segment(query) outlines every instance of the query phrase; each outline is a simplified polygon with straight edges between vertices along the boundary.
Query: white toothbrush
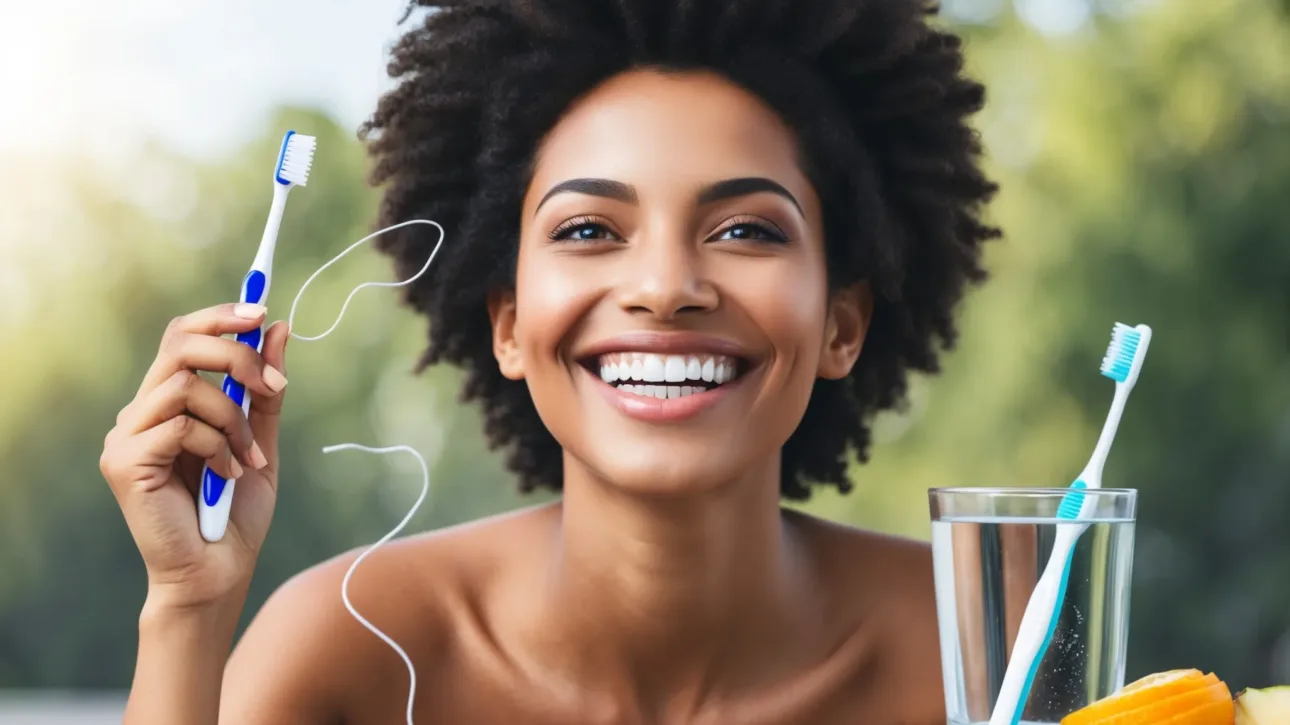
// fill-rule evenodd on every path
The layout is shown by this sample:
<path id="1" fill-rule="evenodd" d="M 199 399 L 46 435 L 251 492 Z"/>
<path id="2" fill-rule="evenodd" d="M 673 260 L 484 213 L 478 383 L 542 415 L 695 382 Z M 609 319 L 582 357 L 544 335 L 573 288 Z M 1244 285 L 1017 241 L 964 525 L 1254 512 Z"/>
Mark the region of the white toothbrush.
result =
<path id="1" fill-rule="evenodd" d="M 244 280 L 239 301 L 260 304 L 266 300 L 269 292 L 273 258 L 278 233 L 289 192 L 293 187 L 306 185 L 316 145 L 316 138 L 288 131 L 284 137 L 274 172 L 273 199 L 267 223 L 256 256 Z M 235 481 L 221 477 L 207 466 L 203 468 L 198 506 L 200 533 L 207 542 L 215 542 L 223 539 L 228 523 Z M 241 406 L 244 414 L 248 413 L 251 401 L 243 384 L 226 375 L 221 388 L 232 400 Z M 261 352 L 263 344 L 263 328 L 257 328 L 237 335 L 237 340 Z"/>
<path id="2" fill-rule="evenodd" d="M 1023 616 L 1013 650 L 989 725 L 1018 725 L 1038 669 L 1052 639 L 1064 599 L 1075 545 L 1079 537 L 1088 527 L 1089 523 L 1059 523 L 1055 541 L 1049 561 L 1032 594 Z M 1117 322 L 1114 326 L 1111 340 L 1101 366 L 1101 374 L 1117 382 L 1114 399 L 1095 449 L 1084 470 L 1072 484 L 1058 507 L 1057 518 L 1068 521 L 1081 521 L 1087 497 L 1082 490 L 1101 488 L 1102 472 L 1129 395 L 1138 378 L 1152 334 L 1147 325 L 1128 326 Z"/>

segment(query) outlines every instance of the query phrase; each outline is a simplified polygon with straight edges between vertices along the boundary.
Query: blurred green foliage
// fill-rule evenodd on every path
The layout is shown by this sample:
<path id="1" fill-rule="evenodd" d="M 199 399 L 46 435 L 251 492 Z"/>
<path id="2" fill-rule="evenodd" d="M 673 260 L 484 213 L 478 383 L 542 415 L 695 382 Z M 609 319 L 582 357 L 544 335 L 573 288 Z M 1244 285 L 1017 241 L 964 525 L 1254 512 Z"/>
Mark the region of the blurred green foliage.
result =
<path id="1" fill-rule="evenodd" d="M 1129 676 L 1182 666 L 1216 671 L 1236 688 L 1290 681 L 1290 490 L 1290 144 L 1290 5 L 1283 0 L 1209 2 L 1100 2 L 1091 27 L 1059 38 L 1039 35 L 995 4 L 959 0 L 946 6 L 996 8 L 963 24 L 973 68 L 992 89 L 981 127 L 994 173 L 1004 186 L 994 212 L 1008 237 L 988 252 L 994 279 L 971 298 L 964 312 L 961 343 L 938 378 L 915 380 L 908 408 L 879 418 L 873 462 L 854 471 L 859 486 L 852 495 L 821 494 L 804 508 L 827 517 L 893 533 L 927 536 L 926 488 L 950 485 L 1065 485 L 1082 466 L 1102 423 L 1112 386 L 1096 372 L 1113 320 L 1151 323 L 1157 336 L 1107 470 L 1105 485 L 1141 489 Z M 59 181 L 56 199 L 38 185 L 4 191 L 7 216 L 35 221 L 0 223 L 0 262 L 23 273 L 0 297 L 13 313 L 0 319 L 6 353 L 0 356 L 0 687 L 126 687 L 132 674 L 136 616 L 146 590 L 141 563 L 96 465 L 103 438 L 144 373 L 168 318 L 233 298 L 260 234 L 271 188 L 266 170 L 285 127 L 318 135 L 320 149 L 307 191 L 292 195 L 279 246 L 270 313 L 282 318 L 307 274 L 369 230 L 377 196 L 365 185 L 366 159 L 353 135 L 319 113 L 289 108 L 270 121 L 263 137 L 220 163 L 201 164 L 155 148 L 140 149 L 116 169 L 42 160 L 44 177 Z M 337 333 L 321 341 L 291 343 L 281 499 L 248 606 L 247 618 L 284 579 L 313 563 L 378 537 L 400 517 L 420 486 L 414 462 L 345 452 L 323 457 L 321 446 L 342 441 L 414 445 L 434 460 L 432 500 L 412 528 L 426 530 L 538 501 L 518 496 L 496 457 L 484 449 L 477 410 L 456 404 L 457 371 L 410 373 L 424 341 L 424 323 L 397 304 L 393 290 L 360 293 Z M 329 326 L 348 290 L 361 281 L 390 278 L 385 260 L 366 250 L 328 271 L 304 297 L 295 328 L 313 335 Z"/>

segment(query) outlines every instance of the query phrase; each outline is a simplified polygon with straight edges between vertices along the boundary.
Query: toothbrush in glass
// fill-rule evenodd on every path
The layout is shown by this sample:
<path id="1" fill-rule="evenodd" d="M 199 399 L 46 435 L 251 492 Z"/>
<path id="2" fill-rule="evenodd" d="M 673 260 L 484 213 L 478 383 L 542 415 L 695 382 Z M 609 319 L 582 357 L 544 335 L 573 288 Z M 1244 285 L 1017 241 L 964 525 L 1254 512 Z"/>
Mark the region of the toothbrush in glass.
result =
<path id="1" fill-rule="evenodd" d="M 316 145 L 316 137 L 288 131 L 284 137 L 275 168 L 272 203 L 268 219 L 256 256 L 244 280 L 239 298 L 240 302 L 263 304 L 269 294 L 274 250 L 288 194 L 293 187 L 306 185 Z M 235 481 L 223 478 L 205 465 L 202 472 L 198 506 L 199 531 L 206 541 L 215 542 L 223 539 L 228 523 Z M 248 414 L 251 401 L 243 384 L 225 374 L 222 390 Z M 236 339 L 260 352 L 263 344 L 263 328 L 257 328 L 237 335 Z"/>
<path id="2" fill-rule="evenodd" d="M 1038 669 L 1051 642 L 1065 596 L 1075 544 L 1089 523 L 1060 523 L 1049 561 L 1032 594 L 1024 614 L 989 725 L 1018 725 Z M 1138 378 L 1152 334 L 1151 328 L 1145 325 L 1129 326 L 1117 322 L 1114 326 L 1111 340 L 1101 366 L 1101 374 L 1116 382 L 1114 399 L 1095 449 L 1088 463 L 1059 504 L 1057 518 L 1064 521 L 1080 521 L 1086 504 L 1084 490 L 1101 488 L 1102 472 L 1129 395 Z"/>

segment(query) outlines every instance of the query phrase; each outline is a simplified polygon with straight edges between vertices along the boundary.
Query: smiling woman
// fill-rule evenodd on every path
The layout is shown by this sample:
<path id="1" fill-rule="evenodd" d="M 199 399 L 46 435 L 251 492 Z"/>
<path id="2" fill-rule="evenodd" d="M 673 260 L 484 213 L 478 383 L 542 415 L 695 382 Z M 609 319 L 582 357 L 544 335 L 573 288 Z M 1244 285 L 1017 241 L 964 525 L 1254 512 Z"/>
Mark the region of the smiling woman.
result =
<path id="1" fill-rule="evenodd" d="M 501 375 L 522 382 L 563 454 L 556 484 L 566 492 L 587 474 L 641 491 L 715 488 L 751 474 L 778 478 L 780 449 L 799 424 L 816 379 L 839 380 L 850 371 L 870 316 L 870 292 L 862 281 L 831 291 L 827 279 L 822 208 L 802 165 L 793 133 L 762 100 L 713 72 L 664 72 L 647 68 L 618 74 L 572 106 L 541 144 L 522 212 L 514 288 L 495 290 L 491 302 L 495 349 L 501 350 Z M 667 388 L 665 355 L 694 356 L 702 379 L 701 355 L 720 355 L 721 383 L 683 400 Z M 611 387 L 586 371 L 587 361 L 606 354 L 640 357 L 640 375 L 629 361 L 630 389 Z M 641 430 L 641 422 L 672 425 Z"/>
<path id="2" fill-rule="evenodd" d="M 937 344 L 954 342 L 953 308 L 967 283 L 980 279 L 979 244 L 997 233 L 978 220 L 978 209 L 994 192 L 976 165 L 977 140 L 964 120 L 981 105 L 982 88 L 960 75 L 959 40 L 924 25 L 921 2 L 898 0 L 873 4 L 821 2 L 787 12 L 789 3 L 738 3 L 723 14 L 705 5 L 627 4 L 620 14 L 596 11 L 600 3 L 541 4 L 513 13 L 450 6 L 405 37 L 395 52 L 394 72 L 407 78 L 384 99 L 369 127 L 378 164 L 375 180 L 388 183 L 383 222 L 427 215 L 456 224 L 470 240 L 448 250 L 433 278 L 409 293 L 412 304 L 435 321 L 424 363 L 453 362 L 467 368 L 466 398 L 483 402 L 493 444 L 508 449 L 522 488 L 562 488 L 564 455 L 534 406 L 526 383 L 504 377 L 495 363 L 491 328 L 480 319 L 488 297 L 515 284 L 522 246 L 513 243 L 560 196 L 587 197 L 648 211 L 643 180 L 575 170 L 562 177 L 542 176 L 544 159 L 570 156 L 588 161 L 648 154 L 676 193 L 686 181 L 686 202 L 707 213 L 741 198 L 765 206 L 779 188 L 784 212 L 798 212 L 794 224 L 806 224 L 806 203 L 816 204 L 814 228 L 786 246 L 822 250 L 831 291 L 862 283 L 852 293 L 873 301 L 863 355 L 844 378 L 819 380 L 801 424 L 783 447 L 783 494 L 792 499 L 808 498 L 812 482 L 848 489 L 847 452 L 866 457 L 871 415 L 902 400 L 908 370 L 937 371 Z M 791 241 L 772 215 L 743 220 L 727 214 L 722 232 L 748 252 L 752 239 Z M 635 89 L 624 77 L 644 73 L 660 83 L 651 100 L 619 103 L 620 111 L 582 105 L 592 88 L 620 99 Z M 589 241 L 615 233 L 613 224 L 568 213 L 545 231 Z M 416 269 L 430 242 L 411 234 L 385 244 L 407 275 Z M 519 39 L 533 48 L 512 53 L 491 72 L 468 76 L 449 69 L 499 57 L 496 47 Z M 695 153 L 720 149 L 743 168 L 714 166 L 704 179 Z M 676 92 L 677 79 L 697 79 L 714 95 Z M 776 151 L 777 174 L 752 173 Z M 679 104 L 663 120 L 652 106 L 658 102 Z M 721 142 L 716 147 L 696 137 L 701 130 Z M 461 123 L 462 113 L 478 114 L 479 123 Z"/>
<path id="3" fill-rule="evenodd" d="M 965 119 L 982 104 L 982 87 L 962 76 L 958 39 L 928 26 L 925 7 L 911 0 L 676 0 L 444 2 L 395 47 L 391 69 L 398 81 L 367 127 L 384 195 L 382 222 L 435 218 L 450 234 L 431 273 L 409 286 L 408 301 L 432 321 L 424 364 L 449 361 L 466 369 L 465 398 L 483 403 L 490 442 L 506 449 L 521 487 L 559 489 L 560 502 L 402 541 L 373 555 L 349 587 L 357 608 L 406 649 L 419 674 L 413 711 L 420 722 L 619 723 L 944 723 L 930 555 L 923 545 L 839 526 L 780 508 L 782 498 L 806 498 L 816 483 L 848 490 L 847 457 L 867 455 L 870 416 L 901 401 L 909 370 L 936 371 L 938 349 L 954 340 L 954 308 L 968 283 L 982 278 L 980 245 L 998 233 L 977 216 L 995 189 L 977 167 L 978 144 Z M 261 541 L 276 488 L 276 433 L 285 333 L 271 327 L 262 359 L 215 338 L 263 321 L 263 310 L 225 307 L 177 319 L 140 397 L 123 413 L 103 461 L 152 574 L 130 716 L 141 721 L 195 722 L 214 713 L 237 723 L 388 722 L 400 717 L 406 680 L 398 657 L 348 617 L 336 593 L 355 552 L 319 565 L 284 586 L 259 613 L 225 669 L 223 691 L 197 682 L 217 672 Z M 203 545 L 160 492 L 191 485 L 174 461 L 184 451 L 225 471 L 250 466 L 226 542 Z M 249 428 L 190 369 L 210 365 L 258 381 Z M 404 277 L 420 269 L 438 237 L 409 228 L 384 239 Z"/>

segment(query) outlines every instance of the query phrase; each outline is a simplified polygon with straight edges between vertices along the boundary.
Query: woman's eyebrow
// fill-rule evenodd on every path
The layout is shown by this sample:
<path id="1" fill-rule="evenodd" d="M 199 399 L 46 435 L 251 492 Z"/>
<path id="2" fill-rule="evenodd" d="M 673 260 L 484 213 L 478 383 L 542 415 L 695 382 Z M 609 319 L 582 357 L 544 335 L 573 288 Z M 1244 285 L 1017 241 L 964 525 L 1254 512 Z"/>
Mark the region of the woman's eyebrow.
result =
<path id="1" fill-rule="evenodd" d="M 760 177 L 742 177 L 719 181 L 704 187 L 698 195 L 698 204 L 703 205 L 756 193 L 769 192 L 780 196 L 791 202 L 800 214 L 805 215 L 798 200 L 782 185 L 768 178 Z M 542 198 L 535 209 L 535 213 L 549 199 L 561 193 L 577 193 L 607 198 L 631 204 L 638 203 L 637 190 L 631 185 L 615 180 L 599 178 L 576 178 L 560 182 L 552 187 Z"/>
<path id="2" fill-rule="evenodd" d="M 538 203 L 535 212 L 550 198 L 561 193 L 578 193 L 607 198 L 616 200 L 631 204 L 637 203 L 637 193 L 633 186 L 614 180 L 598 178 L 575 178 L 558 183 L 549 190 Z"/>
<path id="3" fill-rule="evenodd" d="M 761 192 L 767 192 L 779 195 L 791 202 L 801 215 L 805 215 L 799 202 L 785 187 L 770 179 L 762 177 L 745 177 L 725 180 L 714 183 L 704 188 L 699 194 L 698 201 L 700 205 L 710 204 L 714 202 Z"/>

